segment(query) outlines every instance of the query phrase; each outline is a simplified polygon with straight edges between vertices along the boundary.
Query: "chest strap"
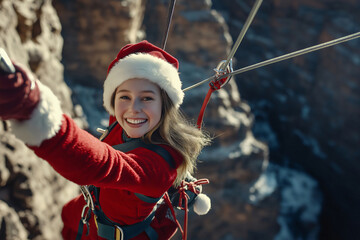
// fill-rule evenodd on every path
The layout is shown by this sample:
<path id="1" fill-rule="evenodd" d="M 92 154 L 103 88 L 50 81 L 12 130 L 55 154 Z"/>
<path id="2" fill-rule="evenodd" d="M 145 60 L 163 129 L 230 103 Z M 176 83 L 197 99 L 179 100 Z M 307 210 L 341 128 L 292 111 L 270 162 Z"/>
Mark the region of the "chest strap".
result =
<path id="1" fill-rule="evenodd" d="M 115 149 L 126 153 L 137 148 L 142 147 L 152 151 L 156 153 L 162 157 L 169 165 L 171 168 L 175 169 L 176 167 L 175 163 L 171 155 L 167 150 L 162 147 L 158 145 L 152 144 L 147 144 L 143 142 L 140 138 L 136 138 L 138 139 L 133 139 L 125 143 L 112 146 Z"/>

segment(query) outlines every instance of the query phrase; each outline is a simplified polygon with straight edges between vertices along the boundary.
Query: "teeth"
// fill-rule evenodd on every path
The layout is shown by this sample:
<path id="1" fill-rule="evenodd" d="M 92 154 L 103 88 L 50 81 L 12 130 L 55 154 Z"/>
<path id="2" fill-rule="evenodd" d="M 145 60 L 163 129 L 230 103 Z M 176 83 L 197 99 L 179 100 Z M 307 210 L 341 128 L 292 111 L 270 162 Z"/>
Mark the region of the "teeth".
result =
<path id="1" fill-rule="evenodd" d="M 138 120 L 140 119 L 127 119 L 128 122 L 134 124 L 138 124 L 146 122 L 146 119 Z"/>

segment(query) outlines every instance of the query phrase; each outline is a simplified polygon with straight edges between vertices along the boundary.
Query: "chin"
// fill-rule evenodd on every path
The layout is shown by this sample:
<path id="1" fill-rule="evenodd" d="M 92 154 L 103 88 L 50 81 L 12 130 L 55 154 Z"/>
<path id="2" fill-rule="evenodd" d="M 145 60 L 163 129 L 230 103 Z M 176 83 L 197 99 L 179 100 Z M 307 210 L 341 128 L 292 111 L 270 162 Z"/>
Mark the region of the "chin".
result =
<path id="1" fill-rule="evenodd" d="M 139 138 L 143 136 L 144 135 L 146 134 L 144 133 L 145 134 L 138 133 L 131 133 L 127 135 L 131 138 Z"/>

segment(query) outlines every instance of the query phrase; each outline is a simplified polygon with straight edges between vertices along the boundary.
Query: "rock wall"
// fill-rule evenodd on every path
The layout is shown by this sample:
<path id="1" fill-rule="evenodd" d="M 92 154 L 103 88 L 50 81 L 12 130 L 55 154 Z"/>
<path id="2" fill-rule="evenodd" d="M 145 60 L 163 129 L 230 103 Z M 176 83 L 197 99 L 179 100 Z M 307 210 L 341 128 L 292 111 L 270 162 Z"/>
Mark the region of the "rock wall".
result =
<path id="1" fill-rule="evenodd" d="M 101 0 L 90 1 L 84 0 L 77 0 L 75 1 L 54 1 L 54 5 L 58 12 L 63 26 L 64 26 L 62 33 L 66 37 L 63 50 L 63 62 L 66 66 L 65 71 L 65 75 L 75 79 L 80 83 L 87 86 L 92 85 L 100 88 L 106 76 L 106 71 L 109 64 L 116 56 L 118 49 L 128 43 L 137 41 L 142 38 L 144 34 L 141 28 L 144 12 L 144 0 L 123 0 L 125 1 L 111 0 L 105 2 Z"/>
<path id="2" fill-rule="evenodd" d="M 96 110 L 101 108 L 101 86 L 109 63 L 124 44 L 142 39 L 146 36 L 150 41 L 159 43 L 160 35 L 153 33 L 162 32 L 167 12 L 167 1 L 125 1 L 54 1 L 55 11 L 50 0 L 25 1 L 10 1 L 2 0 L 1 4 L 0 47 L 4 47 L 9 53 L 11 58 L 24 64 L 43 82 L 49 86 L 61 100 L 64 111 L 76 119 L 82 127 L 86 127 L 80 107 L 73 104 L 72 99 L 77 102 L 85 102 L 84 110 L 88 115 L 87 108 L 91 102 Z M 268 146 L 254 137 L 252 130 L 254 123 L 253 114 L 248 104 L 241 99 L 236 83 L 232 81 L 225 89 L 215 92 L 205 114 L 204 128 L 214 136 L 214 144 L 201 155 L 198 177 L 208 177 L 212 184 L 204 188 L 213 201 L 213 208 L 207 216 L 191 216 L 189 239 L 290 239 L 282 237 L 284 217 L 284 189 L 297 189 L 291 183 L 282 180 L 290 177 L 280 171 L 272 171 L 270 180 L 263 181 L 268 172 Z M 3 121 L 0 130 L 0 203 L 2 224 L 0 230 L 0 239 L 60 239 L 61 223 L 59 217 L 63 203 L 77 192 L 77 187 L 58 176 L 44 161 L 39 159 L 10 133 L 10 126 Z M 181 65 L 180 71 L 185 87 L 213 74 L 209 70 L 226 57 L 232 43 L 227 24 L 220 13 L 212 9 L 211 1 L 195 1 L 187 0 L 178 2 L 167 46 L 168 51 L 179 58 Z M 314 219 L 302 219 L 310 204 L 299 204 L 287 212 L 298 223 L 291 226 L 293 232 L 303 232 L 299 236 L 311 235 L 315 237 L 317 232 L 316 213 Z M 183 109 L 190 118 L 195 120 L 208 87 L 204 85 L 187 93 Z M 270 185 L 267 192 L 260 197 L 263 184 Z M 315 185 L 307 193 L 314 196 L 318 191 Z M 94 87 L 90 91 L 85 91 L 78 85 Z M 64 76 L 73 89 L 73 95 L 64 81 Z M 99 120 L 99 126 L 103 116 L 86 115 Z M 294 192 L 288 196 L 300 196 L 303 192 Z M 280 181 L 286 182 L 287 187 L 281 186 Z M 294 174 L 290 176 L 295 179 L 299 175 Z"/>
<path id="3" fill-rule="evenodd" d="M 189 62 L 197 66 L 204 67 L 210 69 L 216 67 L 220 60 L 226 58 L 232 44 L 232 39 L 229 33 L 227 23 L 226 25 L 223 16 L 217 11 L 212 9 L 212 2 L 205 0 L 199 0 L 197 1 L 183 1 L 176 4 L 166 45 L 166 49 L 182 60 Z M 150 41 L 155 43 L 160 47 L 164 38 L 167 23 L 168 13 L 168 1 L 154 0 L 147 3 L 146 8 L 144 26 L 145 24 L 146 38 Z"/>
<path id="4" fill-rule="evenodd" d="M 77 187 L 67 181 L 60 176 L 45 162 L 37 157 L 21 142 L 11 134 L 8 122 L 1 121 L 0 128 L 0 218 L 1 224 L 0 230 L 0 239 L 60 239 L 60 234 L 62 223 L 60 217 L 62 205 L 78 192 Z M 49 1 L 12 1 L 2 0 L 0 4 L 0 47 L 4 48 L 13 60 L 24 65 L 29 69 L 44 83 L 50 87 L 60 100 L 62 104 L 63 111 L 75 118 L 82 127 L 86 123 L 75 112 L 70 96 L 71 92 L 63 79 L 63 66 L 61 62 L 61 56 L 63 39 L 60 34 L 61 26 L 55 10 Z"/>
<path id="5" fill-rule="evenodd" d="M 237 81 L 242 97 L 248 100 L 256 119 L 254 131 L 256 137 L 267 142 L 270 148 L 270 161 L 276 162 L 305 170 L 318 180 L 324 193 L 324 209 L 322 219 L 321 239 L 352 239 L 360 234 L 359 205 L 360 191 L 358 187 L 360 166 L 358 160 L 360 156 L 359 145 L 360 134 L 359 79 L 360 70 L 359 66 L 360 40 L 358 39 L 350 42 L 256 70 L 238 76 Z M 359 31 L 360 17 L 360 5 L 358 1 L 349 0 L 345 1 L 264 1 L 237 54 L 237 69 L 287 53 L 354 33 Z M 236 38 L 240 31 L 252 6 L 254 1 L 216 1 L 213 6 L 226 17 L 232 37 Z"/>

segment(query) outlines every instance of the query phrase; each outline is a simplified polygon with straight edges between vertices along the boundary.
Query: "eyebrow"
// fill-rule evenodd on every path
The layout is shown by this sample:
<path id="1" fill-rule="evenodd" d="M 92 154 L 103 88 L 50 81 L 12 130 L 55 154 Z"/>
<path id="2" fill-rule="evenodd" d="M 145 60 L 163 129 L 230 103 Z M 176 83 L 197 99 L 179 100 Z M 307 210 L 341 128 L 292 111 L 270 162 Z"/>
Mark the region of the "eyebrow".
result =
<path id="1" fill-rule="evenodd" d="M 155 94 L 155 92 L 151 90 L 144 90 L 139 92 L 144 93 L 150 93 Z M 130 92 L 130 90 L 122 89 L 120 89 L 116 91 L 116 93 L 125 92 Z"/>

